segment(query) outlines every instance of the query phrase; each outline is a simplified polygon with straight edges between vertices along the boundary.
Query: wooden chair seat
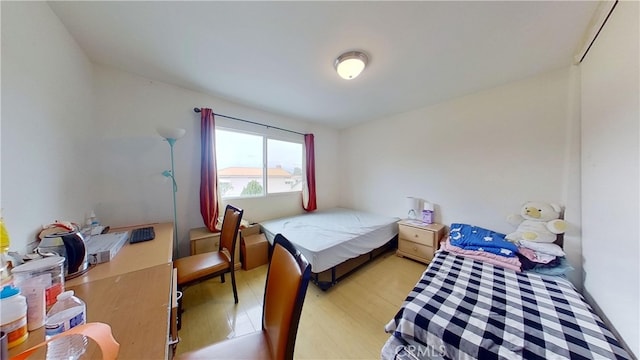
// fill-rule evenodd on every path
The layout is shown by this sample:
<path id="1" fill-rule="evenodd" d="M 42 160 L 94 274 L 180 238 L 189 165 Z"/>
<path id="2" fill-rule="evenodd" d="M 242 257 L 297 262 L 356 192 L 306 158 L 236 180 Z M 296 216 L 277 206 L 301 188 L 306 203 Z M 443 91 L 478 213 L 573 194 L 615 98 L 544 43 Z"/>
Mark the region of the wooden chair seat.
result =
<path id="1" fill-rule="evenodd" d="M 208 252 L 178 259 L 174 262 L 174 266 L 179 269 L 178 274 L 178 285 L 182 285 L 211 276 L 216 275 L 221 272 L 229 269 L 232 265 L 224 252 Z"/>

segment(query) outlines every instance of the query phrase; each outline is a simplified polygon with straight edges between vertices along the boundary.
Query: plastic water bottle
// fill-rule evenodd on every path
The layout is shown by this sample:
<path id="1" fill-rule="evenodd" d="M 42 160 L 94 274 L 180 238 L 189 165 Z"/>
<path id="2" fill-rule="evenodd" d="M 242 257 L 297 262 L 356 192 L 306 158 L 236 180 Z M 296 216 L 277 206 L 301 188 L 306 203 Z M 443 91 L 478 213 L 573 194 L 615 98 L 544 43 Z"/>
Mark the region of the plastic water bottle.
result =
<path id="1" fill-rule="evenodd" d="M 75 296 L 73 289 L 62 293 L 57 296 L 57 301 L 47 314 L 47 319 L 45 325 L 45 338 L 48 339 L 55 335 L 59 334 L 72 328 L 86 323 L 86 306 L 84 302 Z M 77 359 L 86 351 L 87 340 L 85 336 L 78 334 L 71 335 L 59 338 L 47 344 L 47 359 Z"/>

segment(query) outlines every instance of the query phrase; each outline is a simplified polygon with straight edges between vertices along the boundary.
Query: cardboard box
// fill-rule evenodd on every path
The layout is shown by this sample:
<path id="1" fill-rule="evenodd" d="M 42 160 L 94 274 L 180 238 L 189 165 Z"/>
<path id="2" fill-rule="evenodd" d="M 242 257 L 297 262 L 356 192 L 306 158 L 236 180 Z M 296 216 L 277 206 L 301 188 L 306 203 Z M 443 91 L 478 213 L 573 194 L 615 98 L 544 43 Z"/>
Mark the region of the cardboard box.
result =
<path id="1" fill-rule="evenodd" d="M 268 242 L 264 234 L 255 234 L 257 235 L 243 236 L 241 249 L 242 253 L 242 268 L 245 270 L 249 270 L 268 263 Z"/>

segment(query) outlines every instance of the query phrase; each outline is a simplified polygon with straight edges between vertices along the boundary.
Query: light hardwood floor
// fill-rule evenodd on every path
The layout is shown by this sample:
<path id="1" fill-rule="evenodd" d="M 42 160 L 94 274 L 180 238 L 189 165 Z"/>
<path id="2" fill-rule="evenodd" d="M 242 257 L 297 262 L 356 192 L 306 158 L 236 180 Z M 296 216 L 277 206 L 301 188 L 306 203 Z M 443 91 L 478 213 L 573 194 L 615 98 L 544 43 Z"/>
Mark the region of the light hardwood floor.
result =
<path id="1" fill-rule="evenodd" d="M 299 326 L 295 350 L 295 359 L 379 359 L 381 349 L 388 337 L 383 327 L 397 312 L 406 296 L 426 269 L 426 265 L 396 256 L 394 252 L 387 252 L 346 278 L 325 293 L 313 284 L 309 285 Z M 183 324 L 179 334 L 181 340 L 177 349 L 177 354 L 196 349 L 221 340 L 259 330 L 261 326 L 262 305 L 267 265 L 255 269 L 236 272 L 239 303 L 234 305 L 230 278 L 224 283 L 220 283 L 220 277 L 186 288 L 184 296 Z"/>

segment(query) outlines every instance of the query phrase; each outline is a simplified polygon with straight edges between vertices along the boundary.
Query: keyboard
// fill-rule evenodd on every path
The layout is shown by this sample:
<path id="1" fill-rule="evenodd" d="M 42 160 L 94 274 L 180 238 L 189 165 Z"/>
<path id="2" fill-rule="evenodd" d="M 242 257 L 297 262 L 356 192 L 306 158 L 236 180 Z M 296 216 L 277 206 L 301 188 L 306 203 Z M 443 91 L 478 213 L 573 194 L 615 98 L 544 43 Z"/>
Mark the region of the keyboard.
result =
<path id="1" fill-rule="evenodd" d="M 129 240 L 130 244 L 137 243 L 152 240 L 155 238 L 155 232 L 153 227 L 143 227 L 145 228 L 140 228 L 132 230 L 131 233 Z"/>

